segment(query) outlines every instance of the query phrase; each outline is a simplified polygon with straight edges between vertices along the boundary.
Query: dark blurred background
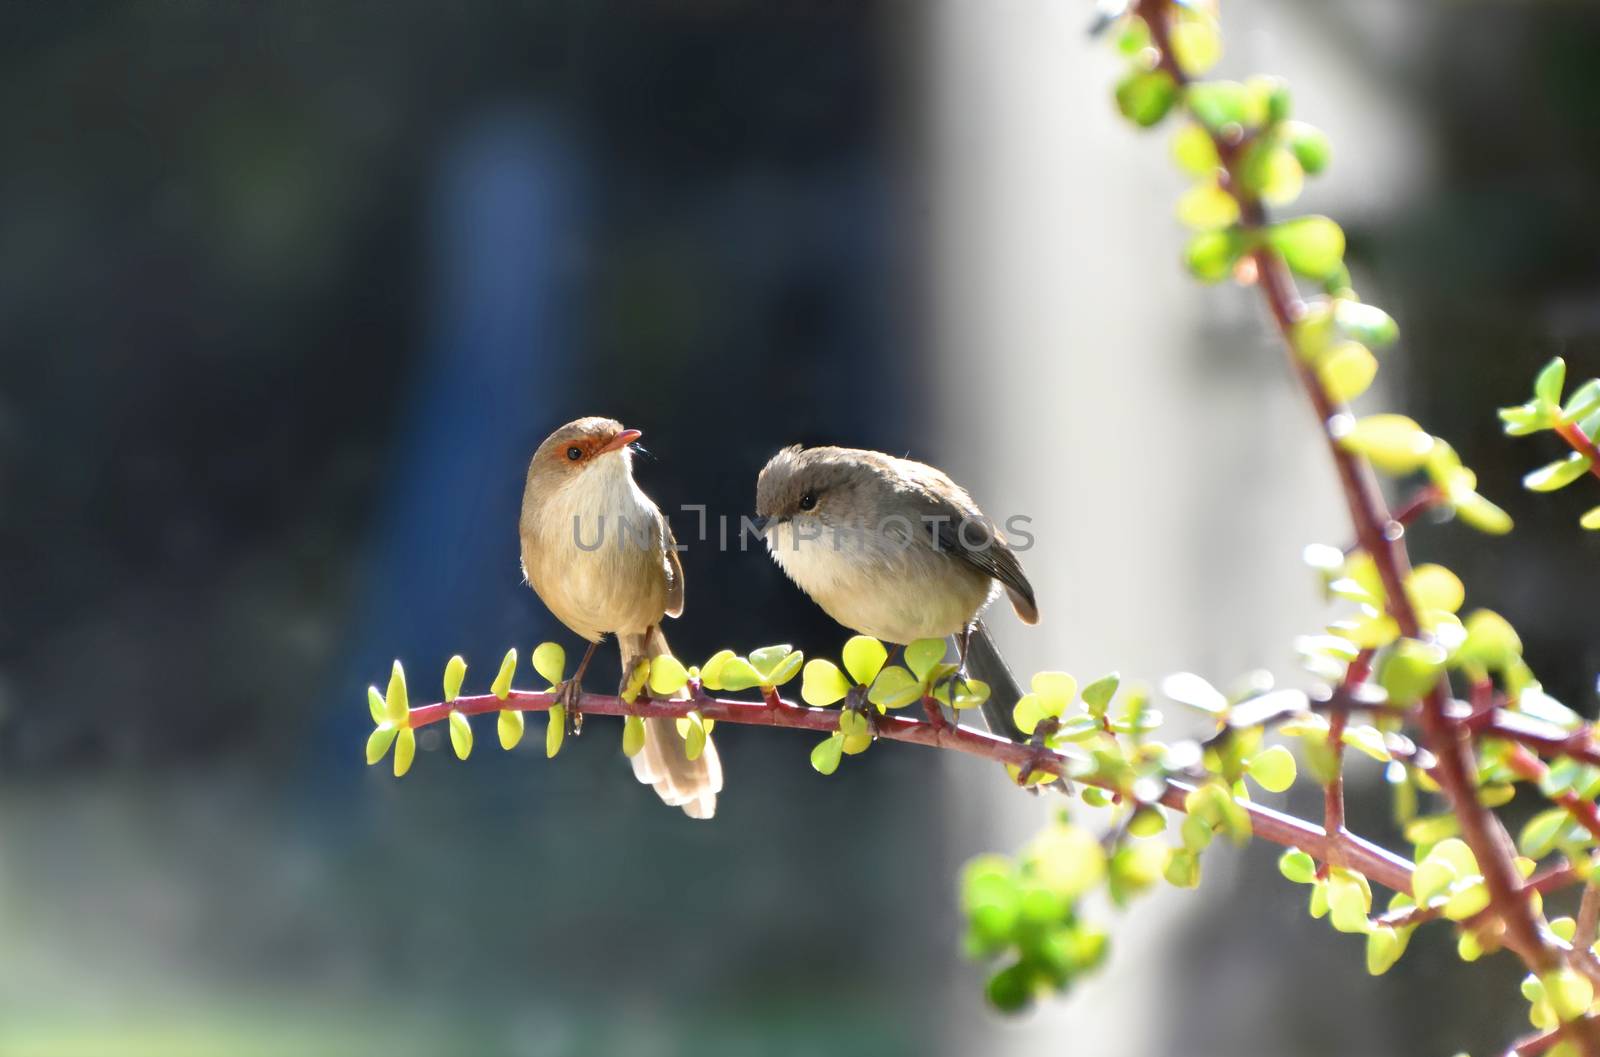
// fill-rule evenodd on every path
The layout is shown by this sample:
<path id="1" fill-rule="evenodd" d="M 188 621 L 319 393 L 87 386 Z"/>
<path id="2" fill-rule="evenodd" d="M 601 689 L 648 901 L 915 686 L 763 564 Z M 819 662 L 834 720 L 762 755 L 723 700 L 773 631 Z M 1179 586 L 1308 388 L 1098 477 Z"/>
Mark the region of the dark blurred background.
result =
<path id="1" fill-rule="evenodd" d="M 1098 1054 L 1445 1053 L 1513 1035 L 1520 1023 L 1510 962 L 1461 968 L 1446 934 L 1420 936 L 1381 990 L 1361 972 L 1361 951 L 1308 920 L 1263 847 L 1157 907 L 1102 984 L 1019 1025 L 991 1018 L 960 955 L 953 875 L 963 857 L 1025 837 L 1039 812 L 986 768 L 909 749 L 874 752 L 825 782 L 805 765 L 805 739 L 770 731 L 719 729 L 728 783 L 715 824 L 692 824 L 632 782 L 603 720 L 549 763 L 536 738 L 504 755 L 486 722 L 465 765 L 431 731 L 407 780 L 361 766 L 366 687 L 402 657 L 423 700 L 452 652 L 469 658 L 468 687 L 486 686 L 503 650 L 567 636 L 519 580 L 514 524 L 528 454 L 556 424 L 605 413 L 646 432 L 639 476 L 687 544 L 688 614 L 667 630 L 686 658 L 780 641 L 828 654 L 845 638 L 758 553 L 718 553 L 715 519 L 750 512 L 755 471 L 783 443 L 856 443 L 944 462 L 995 510 L 1043 513 L 1028 564 L 1051 620 L 1018 644 L 1024 667 L 1117 665 L 1147 678 L 1191 666 L 1223 682 L 1258 664 L 1294 679 L 1287 642 L 1326 617 L 1293 554 L 1345 534 L 1312 433 L 1246 291 L 1194 293 L 1178 274 L 1164 141 L 1124 129 L 1108 112 L 1114 61 L 1084 37 L 1089 5 L 1046 0 L 857 3 L 721 0 L 377 5 L 144 1 L 10 6 L 0 18 L 0 335 L 0 1054 L 889 1054 L 1035 1051 L 1051 1041 Z M 1308 201 L 1345 221 L 1359 286 L 1402 323 L 1381 395 L 1453 442 L 1519 527 L 1504 541 L 1448 525 L 1419 527 L 1415 552 L 1455 566 L 1477 603 L 1513 618 L 1551 692 L 1594 714 L 1596 543 L 1574 527 L 1593 490 L 1530 498 L 1517 481 L 1559 451 L 1499 436 L 1493 407 L 1523 400 L 1539 363 L 1562 353 L 1579 379 L 1599 373 L 1600 4 L 1248 2 L 1225 7 L 1230 73 L 1286 73 L 1305 116 L 1334 133 L 1336 169 Z M 1163 485 L 1117 469 L 1153 456 L 1178 473 Z M 1376 791 L 1353 820 L 1384 833 Z M 1294 625 L 1256 604 L 1289 595 Z M 1064 263 L 1030 269 L 1038 245 Z"/>

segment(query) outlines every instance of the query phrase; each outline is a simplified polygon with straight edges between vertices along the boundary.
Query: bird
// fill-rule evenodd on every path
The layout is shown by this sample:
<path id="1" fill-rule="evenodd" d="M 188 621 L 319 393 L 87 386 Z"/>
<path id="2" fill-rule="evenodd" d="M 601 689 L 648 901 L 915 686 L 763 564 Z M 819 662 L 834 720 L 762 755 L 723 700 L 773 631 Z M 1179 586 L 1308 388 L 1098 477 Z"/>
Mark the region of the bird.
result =
<path id="1" fill-rule="evenodd" d="M 622 661 L 622 687 L 641 661 L 671 653 L 661 626 L 663 616 L 680 617 L 684 607 L 684 574 L 670 526 L 654 502 L 640 489 L 632 473 L 633 445 L 643 434 L 611 418 L 592 416 L 577 419 L 556 429 L 538 446 L 529 464 L 519 520 L 522 570 L 526 581 L 559 621 L 590 644 L 574 675 L 557 686 L 557 700 L 564 705 L 572 734 L 581 731 L 581 681 L 599 643 L 610 633 L 616 636 Z M 724 781 L 719 756 L 710 738 L 697 758 L 690 760 L 673 718 L 645 718 L 643 747 L 631 760 L 636 778 L 652 787 L 666 804 L 681 807 L 690 818 L 711 819 Z"/>
<path id="2" fill-rule="evenodd" d="M 963 679 L 970 659 L 993 691 L 983 710 L 992 732 L 1019 741 L 1010 713 L 1021 692 L 995 647 L 980 613 L 1003 593 L 1022 622 L 1036 625 L 1040 615 L 1034 591 L 1004 534 L 987 518 L 969 494 L 942 471 L 927 464 L 874 451 L 830 446 L 806 448 L 796 445 L 781 449 L 758 474 L 755 524 L 776 564 L 835 621 L 858 633 L 902 646 L 919 639 L 955 636 Z M 930 709 L 930 719 L 943 723 L 943 716 Z"/>

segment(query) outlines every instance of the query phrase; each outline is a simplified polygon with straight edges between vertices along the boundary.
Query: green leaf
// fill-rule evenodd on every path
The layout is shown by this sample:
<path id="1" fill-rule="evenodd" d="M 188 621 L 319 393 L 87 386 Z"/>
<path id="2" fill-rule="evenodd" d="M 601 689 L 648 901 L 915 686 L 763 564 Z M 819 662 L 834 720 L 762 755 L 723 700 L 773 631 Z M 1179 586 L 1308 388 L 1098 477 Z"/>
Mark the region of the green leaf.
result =
<path id="1" fill-rule="evenodd" d="M 1244 84 L 1234 81 L 1221 80 L 1193 83 L 1187 88 L 1187 101 L 1191 112 L 1197 120 L 1214 132 L 1220 131 L 1229 125 L 1250 126 L 1258 123 L 1265 118 L 1264 108 L 1257 105 L 1251 94 Z"/>
<path id="2" fill-rule="evenodd" d="M 765 670 L 759 672 L 764 687 L 776 687 L 784 685 L 800 672 L 804 661 L 803 652 L 792 651 L 775 661 Z"/>
<path id="3" fill-rule="evenodd" d="M 1380 662 L 1377 673 L 1378 681 L 1388 694 L 1390 704 L 1402 707 L 1414 704 L 1433 689 L 1443 670 L 1446 659 L 1445 649 L 1434 643 L 1401 638 Z"/>
<path id="4" fill-rule="evenodd" d="M 1385 744 L 1382 733 L 1370 725 L 1348 726 L 1341 739 L 1344 744 L 1359 751 L 1380 762 L 1388 762 L 1392 757 Z"/>
<path id="5" fill-rule="evenodd" d="M 1458 873 L 1452 864 L 1443 859 L 1434 858 L 1425 860 L 1417 865 L 1412 875 L 1412 895 L 1418 905 L 1426 906 L 1436 898 L 1446 893 L 1458 878 Z"/>
<path id="6" fill-rule="evenodd" d="M 803 671 L 801 696 L 808 704 L 818 707 L 832 705 L 846 696 L 851 688 L 851 683 L 835 665 L 825 659 L 813 659 L 805 664 Z"/>
<path id="7" fill-rule="evenodd" d="M 377 686 L 368 686 L 367 691 L 367 711 L 372 714 L 372 723 L 389 723 L 389 707 L 383 703 L 383 695 L 379 693 Z"/>
<path id="8" fill-rule="evenodd" d="M 1329 351 L 1316 365 L 1318 379 L 1331 400 L 1340 404 L 1347 403 L 1364 393 L 1370 386 L 1378 371 L 1378 362 L 1366 346 L 1354 341 L 1342 343 Z"/>
<path id="9" fill-rule="evenodd" d="M 1148 805 L 1139 809 L 1129 821 L 1128 831 L 1131 836 L 1144 838 L 1152 837 L 1165 831 L 1166 821 L 1160 809 L 1154 806 Z"/>
<path id="10" fill-rule="evenodd" d="M 409 707 L 405 678 L 401 662 L 394 660 L 385 698 L 386 711 L 385 719 L 397 727 L 407 727 L 409 723 Z"/>
<path id="11" fill-rule="evenodd" d="M 1180 836 L 1183 846 L 1191 852 L 1202 852 L 1211 844 L 1214 832 L 1212 826 L 1205 819 L 1187 814 L 1180 826 Z"/>
<path id="12" fill-rule="evenodd" d="M 503 749 L 508 751 L 516 747 L 520 742 L 524 734 L 525 722 L 523 714 L 519 711 L 512 709 L 500 710 L 497 723 L 497 730 L 499 741 Z"/>
<path id="13" fill-rule="evenodd" d="M 444 700 L 448 703 L 454 701 L 459 695 L 467 668 L 466 661 L 459 655 L 453 655 L 447 663 L 443 678 Z"/>
<path id="14" fill-rule="evenodd" d="M 1504 425 L 1504 432 L 1510 436 L 1523 436 L 1553 428 L 1557 424 L 1555 414 L 1547 407 L 1536 402 L 1498 409 L 1498 414 Z"/>
<path id="15" fill-rule="evenodd" d="M 1304 122 L 1290 121 L 1283 126 L 1282 133 L 1285 141 L 1306 174 L 1315 175 L 1323 171 L 1327 166 L 1331 156 L 1331 147 L 1327 137 L 1321 130 Z"/>
<path id="16" fill-rule="evenodd" d="M 792 646 L 785 644 L 779 644 L 760 648 L 749 653 L 748 658 L 750 664 L 764 677 L 773 667 L 793 653 Z"/>
<path id="17" fill-rule="evenodd" d="M 1084 704 L 1091 715 L 1099 716 L 1104 714 L 1120 685 L 1120 675 L 1114 672 L 1093 681 L 1082 689 L 1081 695 Z"/>
<path id="18" fill-rule="evenodd" d="M 1286 879 L 1299 884 L 1310 884 L 1316 881 L 1316 863 L 1309 854 L 1299 849 L 1291 849 L 1284 852 L 1278 864 L 1280 872 Z"/>
<path id="19" fill-rule="evenodd" d="M 1378 307 L 1349 299 L 1339 299 L 1334 305 L 1334 316 L 1338 326 L 1353 338 L 1370 346 L 1385 346 L 1395 342 L 1400 334 L 1395 320 Z"/>
<path id="20" fill-rule="evenodd" d="M 1200 858 L 1194 853 L 1186 849 L 1173 851 L 1167 861 L 1163 874 L 1168 883 L 1179 888 L 1196 888 L 1200 882 Z"/>
<path id="21" fill-rule="evenodd" d="M 1518 838 L 1518 847 L 1522 854 L 1534 859 L 1540 859 L 1554 850 L 1568 824 L 1570 817 L 1565 808 L 1555 807 L 1536 814 L 1525 823 Z"/>
<path id="22" fill-rule="evenodd" d="M 1583 529 L 1591 531 L 1600 531 L 1600 506 L 1596 506 L 1581 516 L 1579 523 Z"/>
<path id="23" fill-rule="evenodd" d="M 1222 53 L 1222 38 L 1216 20 L 1207 13 L 1185 7 L 1177 9 L 1178 17 L 1169 28 L 1169 40 L 1175 62 L 1186 75 L 1192 77 L 1204 74 L 1218 62 Z"/>
<path id="24" fill-rule="evenodd" d="M 1546 997 L 1559 1018 L 1564 1021 L 1572 1021 L 1584 1016 L 1594 999 L 1593 983 L 1584 975 L 1568 966 L 1545 972 L 1540 977 Z"/>
<path id="25" fill-rule="evenodd" d="M 643 748 L 645 739 L 645 730 L 644 723 L 641 717 L 634 715 L 629 715 L 624 718 L 624 725 L 622 739 L 622 750 L 625 756 L 631 758 L 637 755 Z"/>
<path id="26" fill-rule="evenodd" d="M 395 742 L 393 762 L 393 773 L 396 778 L 403 777 L 409 770 L 414 759 L 416 746 L 415 733 L 410 727 L 400 729 Z"/>
<path id="27" fill-rule="evenodd" d="M 1235 264 L 1245 249 L 1245 243 L 1238 230 L 1230 228 L 1224 230 L 1208 231 L 1195 235 L 1189 242 L 1185 251 L 1185 265 L 1194 276 L 1204 282 L 1211 283 L 1221 282 L 1231 274 Z"/>
<path id="28" fill-rule="evenodd" d="M 1509 514 L 1497 505 L 1475 492 L 1467 492 L 1452 497 L 1452 504 L 1457 514 L 1465 523 L 1481 532 L 1493 535 L 1503 535 L 1512 530 L 1513 522 Z"/>
<path id="29" fill-rule="evenodd" d="M 957 711 L 978 707 L 988 700 L 992 690 L 987 682 L 978 679 L 957 677 L 942 685 L 935 692 L 936 699 L 949 705 Z"/>
<path id="30" fill-rule="evenodd" d="M 1239 219 L 1239 207 L 1234 197 L 1214 182 L 1207 182 L 1194 186 L 1179 198 L 1176 209 L 1178 218 L 1183 225 L 1199 230 L 1206 231 L 1229 227 Z"/>
<path id="31" fill-rule="evenodd" d="M 1400 414 L 1376 414 L 1348 423 L 1337 439 L 1342 447 L 1366 458 L 1377 468 L 1391 474 L 1401 475 L 1420 469 L 1426 461 L 1435 440 L 1413 420 Z"/>
<path id="32" fill-rule="evenodd" d="M 1588 472 L 1592 464 L 1592 459 L 1578 452 L 1572 452 L 1564 459 L 1556 461 L 1526 475 L 1523 480 L 1524 486 L 1531 491 L 1540 492 L 1550 492 L 1563 488 Z"/>
<path id="33" fill-rule="evenodd" d="M 735 656 L 732 650 L 724 649 L 717 652 L 700 667 L 701 686 L 707 690 L 716 691 L 727 689 L 721 685 L 720 676 L 723 665 Z"/>
<path id="34" fill-rule="evenodd" d="M 1296 766 L 1294 757 L 1283 745 L 1270 747 L 1252 758 L 1246 768 L 1247 773 L 1264 788 L 1273 793 L 1282 793 L 1292 786 L 1296 776 Z"/>
<path id="35" fill-rule="evenodd" d="M 847 641 L 842 652 L 844 667 L 856 684 L 864 686 L 870 685 L 883 666 L 887 658 L 887 650 L 880 641 L 869 636 L 857 635 Z"/>
<path id="36" fill-rule="evenodd" d="M 1195 177 L 1212 176 L 1222 165 L 1210 134 L 1200 125 L 1189 123 L 1179 128 L 1172 141 L 1172 154 L 1175 162 L 1184 173 Z"/>
<path id="37" fill-rule="evenodd" d="M 634 703 L 644 689 L 648 681 L 652 665 L 650 659 L 641 657 L 635 662 L 624 683 L 620 690 L 619 696 L 627 703 Z"/>
<path id="38" fill-rule="evenodd" d="M 1382 975 L 1398 961 L 1403 951 L 1403 945 L 1394 928 L 1389 926 L 1378 926 L 1368 933 L 1366 951 L 1366 966 L 1369 974 L 1375 976 Z"/>
<path id="39" fill-rule="evenodd" d="M 685 757 L 691 761 L 699 759 L 705 748 L 708 733 L 702 716 L 697 712 L 691 712 L 685 716 L 677 719 L 676 724 L 678 732 L 685 742 Z"/>
<path id="40" fill-rule="evenodd" d="M 1148 128 L 1160 122 L 1170 111 L 1178 96 L 1177 84 L 1168 72 L 1160 69 L 1150 70 L 1135 68 L 1119 81 L 1114 92 L 1119 111 L 1138 126 Z"/>
<path id="41" fill-rule="evenodd" d="M 448 722 L 451 743 L 454 751 L 459 759 L 466 760 L 471 753 L 473 742 L 473 737 L 470 723 L 465 715 L 458 711 L 451 710 Z"/>
<path id="42" fill-rule="evenodd" d="M 845 736 L 841 734 L 834 734 L 816 745 L 810 753 L 810 761 L 813 768 L 820 774 L 831 775 L 837 770 L 841 760 Z"/>
<path id="43" fill-rule="evenodd" d="M 653 694 L 660 697 L 672 697 L 687 685 L 688 673 L 682 664 L 673 656 L 663 654 L 651 659 L 650 666 L 649 685 Z"/>
<path id="44" fill-rule="evenodd" d="M 383 722 L 378 725 L 369 736 L 366 743 L 366 761 L 369 766 L 378 763 L 388 752 L 400 729 L 387 722 Z"/>
<path id="45" fill-rule="evenodd" d="M 1371 903 L 1370 891 L 1362 877 L 1349 871 L 1337 868 L 1330 871 L 1327 882 L 1330 919 L 1333 926 L 1338 931 L 1357 934 L 1365 933 L 1369 930 L 1368 914 Z"/>
<path id="46" fill-rule="evenodd" d="M 1577 422 L 1600 410 L 1600 379 L 1591 379 L 1576 389 L 1569 397 L 1561 409 L 1561 418 L 1569 422 Z"/>
<path id="47" fill-rule="evenodd" d="M 561 749 L 565 735 L 565 727 L 566 709 L 564 705 L 556 704 L 549 709 L 546 736 L 546 752 L 547 758 L 554 758 Z"/>
<path id="48" fill-rule="evenodd" d="M 1032 736 L 1038 724 L 1045 716 L 1039 696 L 1035 694 L 1025 694 L 1013 708 L 1013 721 L 1021 733 Z"/>
<path id="49" fill-rule="evenodd" d="M 718 677 L 720 689 L 730 692 L 742 691 L 761 684 L 761 676 L 750 662 L 743 657 L 733 656 L 725 660 L 720 666 Z"/>
<path id="50" fill-rule="evenodd" d="M 1481 912 L 1490 905 L 1490 897 L 1487 888 L 1480 877 L 1456 882 L 1453 886 L 1442 912 L 1443 916 L 1452 921 L 1463 921 Z"/>
<path id="51" fill-rule="evenodd" d="M 942 661 L 947 651 L 945 640 L 931 638 L 918 640 L 906 646 L 904 653 L 904 658 L 907 665 L 920 682 L 926 682 L 935 666 Z"/>
<path id="52" fill-rule="evenodd" d="M 494 695 L 501 700 L 505 700 L 509 694 L 512 680 L 517 661 L 517 650 L 513 648 L 507 651 L 491 689 Z"/>
<path id="53" fill-rule="evenodd" d="M 1543 368 L 1535 380 L 1534 391 L 1536 399 L 1546 405 L 1560 405 L 1565 382 L 1566 366 L 1564 359 L 1556 357 Z"/>
<path id="54" fill-rule="evenodd" d="M 883 709 L 893 709 L 907 706 L 921 699 L 922 693 L 921 685 L 911 673 L 896 664 L 880 670 L 868 694 L 868 700 Z"/>
<path id="55" fill-rule="evenodd" d="M 1248 151 L 1240 167 L 1240 178 L 1246 189 L 1270 205 L 1281 206 L 1291 203 L 1300 195 L 1304 185 L 1304 172 L 1294 155 L 1270 139 L 1264 139 L 1253 145 Z"/>
<path id="56" fill-rule="evenodd" d="M 1342 229 L 1332 220 L 1324 216 L 1312 215 L 1279 222 L 1268 229 L 1267 236 L 1269 243 L 1282 255 L 1291 269 L 1298 274 L 1313 279 L 1323 279 L 1336 273 L 1342 264 L 1345 247 L 1345 238 Z"/>
<path id="57" fill-rule="evenodd" d="M 564 649 L 560 644 L 553 642 L 543 642 L 535 649 L 532 656 L 532 664 L 536 672 L 553 687 L 559 685 L 563 679 L 566 659 Z"/>

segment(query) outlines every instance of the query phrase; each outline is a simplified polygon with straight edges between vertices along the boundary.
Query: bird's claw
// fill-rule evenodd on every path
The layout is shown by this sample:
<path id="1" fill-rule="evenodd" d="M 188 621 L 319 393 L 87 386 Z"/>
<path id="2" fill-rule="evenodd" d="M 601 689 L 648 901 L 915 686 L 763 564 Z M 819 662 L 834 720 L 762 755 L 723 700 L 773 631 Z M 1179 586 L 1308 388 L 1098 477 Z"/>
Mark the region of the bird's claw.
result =
<path id="1" fill-rule="evenodd" d="M 569 736 L 576 737 L 581 734 L 583 719 L 580 704 L 583 691 L 580 680 L 575 677 L 559 683 L 555 695 L 555 701 L 563 706 L 565 733 Z"/>

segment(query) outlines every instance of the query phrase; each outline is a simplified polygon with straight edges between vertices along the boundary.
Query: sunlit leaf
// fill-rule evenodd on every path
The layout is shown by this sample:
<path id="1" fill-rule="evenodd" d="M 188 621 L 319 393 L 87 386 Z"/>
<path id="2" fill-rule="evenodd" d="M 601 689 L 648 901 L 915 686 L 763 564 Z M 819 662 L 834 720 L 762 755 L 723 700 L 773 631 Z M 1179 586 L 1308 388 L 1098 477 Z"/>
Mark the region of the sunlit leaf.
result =
<path id="1" fill-rule="evenodd" d="M 415 732 L 409 726 L 399 730 L 394 746 L 393 765 L 393 773 L 396 778 L 402 777 L 409 771 L 415 756 L 416 745 Z"/>
<path id="2" fill-rule="evenodd" d="M 927 682 L 934 667 L 942 661 L 947 651 L 947 646 L 944 640 L 930 638 L 918 640 L 906 646 L 904 653 L 905 662 L 920 682 Z"/>
<path id="3" fill-rule="evenodd" d="M 1556 356 L 1540 372 L 1535 380 L 1534 391 L 1536 399 L 1546 405 L 1560 405 L 1565 384 L 1566 366 L 1564 359 Z"/>
<path id="4" fill-rule="evenodd" d="M 491 688 L 493 694 L 500 700 L 505 700 L 509 694 L 517 660 L 517 650 L 513 648 L 507 651 Z"/>
<path id="5" fill-rule="evenodd" d="M 921 683 L 908 671 L 896 664 L 882 669 L 878 674 L 868 694 L 868 700 L 875 705 L 888 709 L 904 707 L 920 700 L 922 693 Z"/>
<path id="6" fill-rule="evenodd" d="M 1320 129 L 1300 121 L 1285 122 L 1282 132 L 1285 141 L 1306 174 L 1315 175 L 1323 171 L 1327 166 L 1331 156 L 1331 148 L 1327 136 Z"/>
<path id="7" fill-rule="evenodd" d="M 1252 758 L 1246 769 L 1248 774 L 1264 788 L 1273 793 L 1282 793 L 1292 786 L 1296 776 L 1295 757 L 1282 745 L 1270 747 Z"/>
<path id="8" fill-rule="evenodd" d="M 369 686 L 367 690 L 367 698 L 369 706 L 369 712 L 374 723 L 380 725 L 388 721 L 388 716 L 386 704 L 382 695 L 375 686 Z"/>
<path id="9" fill-rule="evenodd" d="M 819 773 L 825 775 L 832 775 L 840 764 L 845 736 L 840 734 L 834 734 L 816 745 L 810 753 L 810 761 L 813 768 Z"/>
<path id="10" fill-rule="evenodd" d="M 1214 182 L 1197 184 L 1179 198 L 1176 209 L 1178 218 L 1184 225 L 1198 230 L 1207 231 L 1230 226 L 1239 220 L 1239 210 L 1237 200 Z"/>
<path id="11" fill-rule="evenodd" d="M 1587 456 L 1578 452 L 1572 452 L 1565 458 L 1551 463 L 1526 475 L 1523 479 L 1524 486 L 1531 491 L 1540 492 L 1549 492 L 1561 489 L 1579 478 L 1589 471 L 1593 461 Z"/>
<path id="12" fill-rule="evenodd" d="M 1189 122 L 1179 129 L 1172 140 L 1172 152 L 1174 160 L 1185 173 L 1195 177 L 1210 176 L 1222 166 L 1210 134 L 1201 126 Z"/>
<path id="13" fill-rule="evenodd" d="M 399 728 L 387 722 L 381 722 L 372 732 L 367 740 L 365 749 L 366 761 L 369 766 L 377 763 L 383 759 L 395 741 Z"/>
<path id="14" fill-rule="evenodd" d="M 453 655 L 447 663 L 443 678 L 444 701 L 448 703 L 452 702 L 458 697 L 467 669 L 466 661 L 459 655 Z"/>
<path id="15" fill-rule="evenodd" d="M 525 732 L 525 720 L 522 712 L 512 709 L 505 709 L 500 711 L 497 722 L 497 732 L 500 744 L 504 750 L 508 751 L 516 747 L 520 742 Z"/>
<path id="16" fill-rule="evenodd" d="M 458 711 L 450 711 L 448 720 L 449 734 L 453 750 L 459 759 L 466 760 L 470 755 L 473 744 L 473 736 L 470 723 L 466 716 Z"/>
<path id="17" fill-rule="evenodd" d="M 384 697 L 386 708 L 385 719 L 397 727 L 407 727 L 409 723 L 409 703 L 404 672 L 400 661 L 394 660 L 392 668 L 391 677 Z"/>
<path id="18" fill-rule="evenodd" d="M 845 670 L 857 685 L 870 685 L 887 660 L 887 650 L 879 640 L 869 636 L 857 635 L 847 641 L 842 652 L 842 658 Z"/>
<path id="19" fill-rule="evenodd" d="M 1193 673 L 1181 672 L 1166 676 L 1161 685 L 1163 695 L 1175 701 L 1211 714 L 1220 714 L 1228 708 L 1227 698 L 1206 680 Z"/>
<path id="20" fill-rule="evenodd" d="M 1279 860 L 1279 870 L 1284 877 L 1294 883 L 1309 884 L 1316 880 L 1316 864 L 1310 855 L 1300 849 L 1291 849 L 1284 852 Z"/>
<path id="21" fill-rule="evenodd" d="M 673 656 L 664 654 L 652 658 L 650 664 L 649 685 L 653 695 L 665 698 L 677 694 L 687 684 L 688 674 L 683 665 Z"/>
<path id="22" fill-rule="evenodd" d="M 1435 441 L 1413 420 L 1400 414 L 1375 414 L 1351 422 L 1341 421 L 1342 431 L 1337 438 L 1342 447 L 1367 458 L 1379 469 L 1392 474 L 1410 473 L 1422 467 Z"/>
<path id="23" fill-rule="evenodd" d="M 803 670 L 801 696 L 806 703 L 818 707 L 825 707 L 841 700 L 849 693 L 852 684 L 838 668 L 830 662 L 819 658 L 806 663 Z"/>
<path id="24" fill-rule="evenodd" d="M 1313 279 L 1322 279 L 1334 274 L 1342 265 L 1345 248 L 1345 238 L 1342 229 L 1332 220 L 1324 216 L 1313 215 L 1282 221 L 1268 229 L 1267 236 L 1270 243 L 1282 256 L 1290 268 L 1298 274 Z"/>
<path id="25" fill-rule="evenodd" d="M 564 674 L 566 657 L 564 649 L 560 644 L 553 642 L 543 642 L 535 649 L 532 656 L 532 664 L 536 672 L 552 686 L 561 684 Z"/>
<path id="26" fill-rule="evenodd" d="M 546 752 L 547 758 L 554 758 L 560 750 L 564 741 L 565 733 L 566 707 L 560 704 L 556 704 L 551 706 L 548 712 L 548 720 L 546 734 Z"/>
<path id="27" fill-rule="evenodd" d="M 1178 88 L 1170 73 L 1162 69 L 1146 70 L 1136 67 L 1123 77 L 1116 86 L 1115 97 L 1118 108 L 1124 116 L 1141 127 L 1150 127 L 1160 122 L 1171 109 L 1178 96 Z"/>
<path id="28" fill-rule="evenodd" d="M 1378 371 L 1378 362 L 1366 346 L 1354 341 L 1342 343 L 1328 352 L 1316 365 L 1318 379 L 1331 400 L 1337 403 L 1347 403 L 1364 393 L 1370 386 Z"/>

